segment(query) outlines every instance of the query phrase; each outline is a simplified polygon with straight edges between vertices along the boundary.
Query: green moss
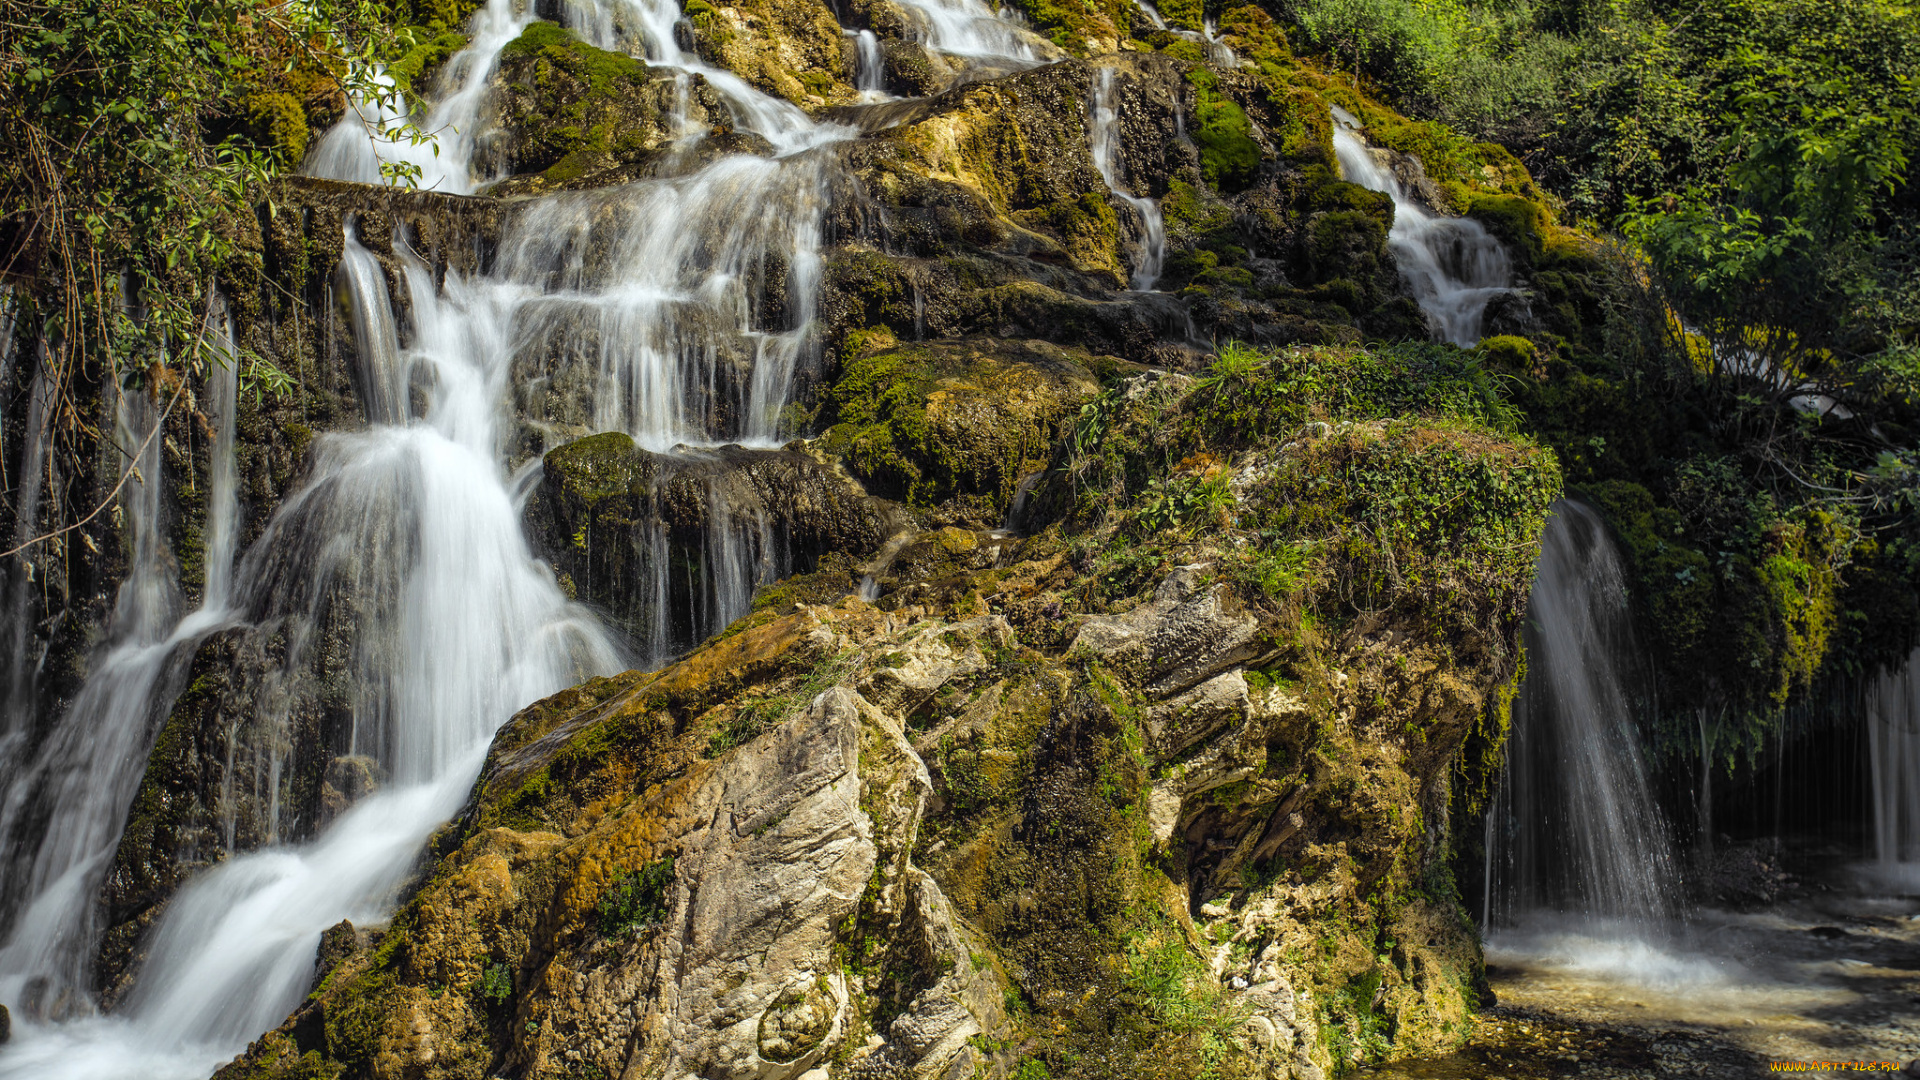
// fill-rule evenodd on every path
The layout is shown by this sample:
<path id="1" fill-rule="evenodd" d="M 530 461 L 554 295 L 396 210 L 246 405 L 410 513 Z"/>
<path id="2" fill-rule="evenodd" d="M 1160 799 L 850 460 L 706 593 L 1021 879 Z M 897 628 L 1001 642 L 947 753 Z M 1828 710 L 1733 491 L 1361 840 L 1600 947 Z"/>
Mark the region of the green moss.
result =
<path id="1" fill-rule="evenodd" d="M 328 1055 L 350 1071 L 368 1067 L 379 1051 L 387 1020 L 396 1013 L 403 993 L 394 974 L 388 971 L 376 970 L 360 977 L 339 991 L 327 1005 L 324 1025 Z"/>
<path id="2" fill-rule="evenodd" d="M 1057 46 L 1073 55 L 1088 55 L 1094 41 L 1108 41 L 1125 36 L 1123 30 L 1131 23 L 1132 11 L 1131 0 L 1010 0 L 1011 6 L 1026 15 L 1031 24 Z"/>
<path id="3" fill-rule="evenodd" d="M 924 507 L 956 499 L 981 501 L 984 513 L 1003 513 L 1021 476 L 1042 466 L 1054 440 L 1053 426 L 1092 386 L 1086 371 L 1056 356 L 1030 354 L 1024 346 L 958 344 L 908 347 L 849 360 L 839 380 L 823 394 L 824 450 L 841 456 L 874 493 Z"/>
<path id="4" fill-rule="evenodd" d="M 450 30 L 436 33 L 426 28 L 410 27 L 396 32 L 395 47 L 405 50 L 387 64 L 385 69 L 397 88 L 416 104 L 421 101 L 427 88 L 427 80 L 453 55 L 466 46 L 468 39 L 464 34 Z"/>
<path id="5" fill-rule="evenodd" d="M 1537 203 L 1515 196 L 1479 194 L 1473 196 L 1467 211 L 1468 216 L 1480 222 L 1510 249 L 1523 264 L 1530 265 L 1540 259 L 1543 249 L 1544 211 Z"/>
<path id="6" fill-rule="evenodd" d="M 246 101 L 248 121 L 258 141 L 273 151 L 284 167 L 290 168 L 297 165 L 303 157 L 308 143 L 309 131 L 306 115 L 299 101 L 290 94 L 278 92 L 252 94 Z"/>
<path id="7" fill-rule="evenodd" d="M 1509 335 L 1496 335 L 1482 340 L 1476 348 L 1490 369 L 1509 375 L 1525 375 L 1532 372 L 1538 356 L 1538 350 L 1532 341 L 1524 337 Z"/>
<path id="8" fill-rule="evenodd" d="M 1201 31 L 1205 29 L 1205 7 L 1204 0 L 1168 0 L 1157 6 L 1162 18 L 1169 26 L 1192 31 Z"/>
<path id="9" fill-rule="evenodd" d="M 572 31 L 551 22 L 536 21 L 502 49 L 502 61 L 517 101 L 523 140 L 517 151 L 523 168 L 541 169 L 544 182 L 565 185 L 644 147 L 659 125 L 650 97 L 644 92 L 653 77 L 644 62 L 624 53 L 599 49 L 580 40 Z"/>
<path id="10" fill-rule="evenodd" d="M 671 857 L 650 862 L 636 870 L 619 873 L 609 884 L 595 907 L 596 924 L 602 936 L 609 938 L 632 937 L 655 925 L 666 915 L 668 907 L 667 892 L 674 878 L 674 861 Z"/>
<path id="11" fill-rule="evenodd" d="M 566 491 L 590 509 L 603 499 L 629 494 L 633 479 L 633 462 L 637 448 L 631 437 L 622 432 L 608 432 L 579 439 L 549 452 L 542 465 L 548 475 L 559 477 Z"/>
<path id="12" fill-rule="evenodd" d="M 1205 68 L 1195 68 L 1186 76 L 1195 89 L 1194 126 L 1190 135 L 1201 152 L 1201 172 L 1210 185 L 1222 191 L 1238 191 L 1249 185 L 1259 169 L 1261 148 L 1251 137 L 1252 125 L 1242 107 L 1219 92 L 1217 76 Z"/>

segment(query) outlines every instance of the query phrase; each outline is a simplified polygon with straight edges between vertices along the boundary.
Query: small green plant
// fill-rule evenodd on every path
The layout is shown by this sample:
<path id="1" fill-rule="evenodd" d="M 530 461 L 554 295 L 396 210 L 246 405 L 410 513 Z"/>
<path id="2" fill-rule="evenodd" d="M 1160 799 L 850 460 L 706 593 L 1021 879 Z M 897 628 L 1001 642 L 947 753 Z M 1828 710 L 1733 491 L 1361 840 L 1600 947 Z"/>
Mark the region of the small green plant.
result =
<path id="1" fill-rule="evenodd" d="M 1037 1057 L 1028 1057 L 1022 1061 L 1013 1074 L 1013 1080 L 1052 1080 L 1050 1070 L 1045 1060 Z"/>
<path id="2" fill-rule="evenodd" d="M 501 962 L 491 962 L 484 967 L 480 976 L 476 981 L 475 988 L 480 997 L 491 1003 L 497 1004 L 503 1002 L 512 996 L 513 990 L 512 973 L 506 964 Z"/>
<path id="3" fill-rule="evenodd" d="M 637 870 L 618 874 L 596 905 L 597 924 L 601 934 L 610 939 L 635 936 L 659 922 L 666 914 L 666 889 L 674 877 L 674 860 L 670 857 L 651 862 Z"/>
<path id="4" fill-rule="evenodd" d="M 744 703 L 730 720 L 710 735 L 704 756 L 716 757 L 755 738 L 821 693 L 838 683 L 853 669 L 854 650 L 848 650 L 821 661 L 797 687 L 785 693 L 752 699 Z"/>

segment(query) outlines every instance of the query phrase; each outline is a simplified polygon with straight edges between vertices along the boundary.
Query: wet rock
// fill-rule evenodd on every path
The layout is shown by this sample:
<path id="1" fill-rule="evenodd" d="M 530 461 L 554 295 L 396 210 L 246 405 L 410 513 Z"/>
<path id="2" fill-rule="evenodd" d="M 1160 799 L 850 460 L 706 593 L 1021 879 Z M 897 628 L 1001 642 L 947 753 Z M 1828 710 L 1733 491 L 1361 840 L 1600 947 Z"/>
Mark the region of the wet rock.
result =
<path id="1" fill-rule="evenodd" d="M 0 1003 L 0 1046 L 10 1041 L 11 1035 L 11 1015 L 6 1005 Z"/>
<path id="2" fill-rule="evenodd" d="M 536 552 L 553 566 L 565 589 L 604 611 L 638 643 L 658 654 L 683 650 L 722 628 L 726 616 L 712 607 L 716 602 L 737 605 L 725 615 L 742 614 L 757 585 L 813 570 L 826 552 L 858 554 L 872 551 L 902 523 L 893 509 L 808 455 L 788 450 L 753 450 L 735 446 L 657 454 L 640 448 L 625 434 L 609 433 L 569 443 L 547 454 L 540 485 L 527 507 L 526 517 Z M 674 565 L 699 568 L 689 573 L 671 573 Z"/>
<path id="3" fill-rule="evenodd" d="M 697 0 L 686 8 L 697 50 L 710 62 L 736 73 L 756 88 L 809 110 L 854 99 L 852 59 L 847 55 L 840 26 L 831 7 L 818 0 Z"/>
<path id="4" fill-rule="evenodd" d="M 672 116 L 680 90 L 671 71 L 654 72 L 642 61 L 622 53 L 603 51 L 580 40 L 571 30 L 550 22 L 533 22 L 518 38 L 504 46 L 481 128 L 490 134 L 475 156 L 483 166 L 490 160 L 516 176 L 492 189 L 495 195 L 527 195 L 574 187 L 599 173 L 661 153 L 678 134 Z M 726 111 L 703 81 L 696 79 L 688 91 L 688 118 L 697 124 L 726 116 Z"/>

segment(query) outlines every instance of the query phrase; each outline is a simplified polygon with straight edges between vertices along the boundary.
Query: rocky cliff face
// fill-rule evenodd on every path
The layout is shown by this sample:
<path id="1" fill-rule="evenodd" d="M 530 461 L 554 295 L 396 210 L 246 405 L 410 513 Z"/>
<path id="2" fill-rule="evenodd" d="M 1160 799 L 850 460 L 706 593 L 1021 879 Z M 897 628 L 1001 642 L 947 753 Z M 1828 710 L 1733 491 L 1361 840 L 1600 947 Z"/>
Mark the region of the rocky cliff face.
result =
<path id="1" fill-rule="evenodd" d="M 690 48 L 768 92 L 864 133 L 831 148 L 820 300 L 783 448 L 650 452 L 594 427 L 592 379 L 562 358 L 514 372 L 510 465 L 528 465 L 527 535 L 565 589 L 622 629 L 646 667 L 538 702 L 503 729 L 463 816 L 441 834 L 394 921 L 330 934 L 311 1001 L 222 1076 L 1299 1076 L 1451 1043 L 1474 1007 L 1480 960 L 1445 870 L 1449 803 L 1497 742 L 1535 537 L 1558 480 L 1551 459 L 1482 409 L 1467 367 L 1351 348 L 1357 341 L 1427 336 L 1386 245 L 1391 204 L 1334 172 L 1329 107 L 1358 113 L 1383 145 L 1420 157 L 1428 202 L 1480 218 L 1517 248 L 1530 291 L 1494 318 L 1544 340 L 1600 318 L 1581 282 L 1602 271 L 1582 241 L 1550 223 L 1524 170 L 1501 150 L 1407 122 L 1286 54 L 1284 37 L 1253 7 L 1222 21 L 1235 64 L 1119 9 L 1085 17 L 1032 10 L 1064 59 L 1029 71 L 967 73 L 908 39 L 904 9 L 876 0 L 841 15 L 885 37 L 886 85 L 915 99 L 860 105 L 851 46 L 823 3 L 689 3 Z M 326 432 L 365 427 L 373 388 L 339 266 L 350 229 L 395 297 L 415 264 L 434 278 L 487 273 L 526 196 L 674 175 L 722 152 L 764 152 L 697 77 L 686 84 L 538 21 L 505 51 L 491 91 L 486 150 L 509 175 L 484 196 L 452 197 L 298 179 L 247 229 L 262 273 L 229 285 L 240 343 L 293 377 L 292 387 L 240 399 L 237 428 L 244 545 L 325 469 Z M 384 777 L 351 743 L 357 655 L 383 647 L 408 541 L 381 507 L 367 507 L 360 550 L 254 552 L 255 611 L 174 657 L 150 757 L 105 889 L 96 981 L 110 1006 L 138 967 L 145 933 L 188 875 L 233 853 L 310 836 Z M 48 670 L 31 691 L 55 703 L 81 679 L 121 567 L 111 528 L 68 542 L 61 588 L 29 602 Z M 192 389 L 166 430 L 169 535 L 190 602 L 207 453 Z M 1159 292 L 1126 288 L 1150 241 L 1142 213 L 1110 190 L 1093 158 L 1088 101 L 1109 69 L 1120 183 L 1165 213 Z M 687 592 L 651 592 L 660 565 L 693 582 L 743 558 L 755 610 L 733 624 Z M 1286 350 L 1250 368 L 1210 357 L 1229 338 Z M 663 121 L 672 94 L 712 133 L 686 144 Z M 777 310 L 789 267 L 767 259 L 754 303 Z M 16 378 L 7 422 L 26 423 L 30 396 Z M 276 569 L 328 559 L 337 573 L 299 578 Z"/>
<path id="2" fill-rule="evenodd" d="M 1461 418 L 1342 422 L 1313 401 L 1271 401 L 1227 424 L 1212 408 L 1301 369 L 1298 357 L 1215 382 L 1140 375 L 1093 400 L 1114 448 L 1160 441 L 1185 459 L 1146 491 L 1219 483 L 1226 496 L 1142 537 L 1163 506 L 1143 494 L 1081 503 L 1056 525 L 1026 538 L 946 526 L 898 552 L 873 603 L 834 569 L 769 590 L 754 613 L 672 666 L 592 682 L 528 708 L 500 732 L 467 810 L 441 837 L 418 890 L 389 926 L 351 929 L 352 951 L 327 956 L 311 1001 L 221 1077 L 309 1076 L 1319 1076 L 1383 1053 L 1442 1048 L 1461 1035 L 1479 994 L 1478 946 L 1445 871 L 1452 764 L 1499 719 L 1534 537 L 1558 483 L 1550 455 Z M 1063 451 L 1062 474 L 1093 484 L 1109 466 Z M 1259 432 L 1316 413 L 1278 439 Z"/>

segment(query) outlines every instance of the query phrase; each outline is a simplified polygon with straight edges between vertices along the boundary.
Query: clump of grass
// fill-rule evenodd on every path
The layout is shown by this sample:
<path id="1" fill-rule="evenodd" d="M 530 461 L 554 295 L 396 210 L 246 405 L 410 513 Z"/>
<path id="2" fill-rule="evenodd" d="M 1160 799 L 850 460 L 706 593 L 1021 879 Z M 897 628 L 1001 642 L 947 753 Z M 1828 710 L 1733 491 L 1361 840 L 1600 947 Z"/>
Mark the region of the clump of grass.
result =
<path id="1" fill-rule="evenodd" d="M 603 937 L 614 939 L 635 936 L 659 922 L 666 914 L 666 891 L 674 876 L 674 859 L 669 857 L 650 862 L 638 869 L 618 874 L 596 905 L 597 925 Z"/>

